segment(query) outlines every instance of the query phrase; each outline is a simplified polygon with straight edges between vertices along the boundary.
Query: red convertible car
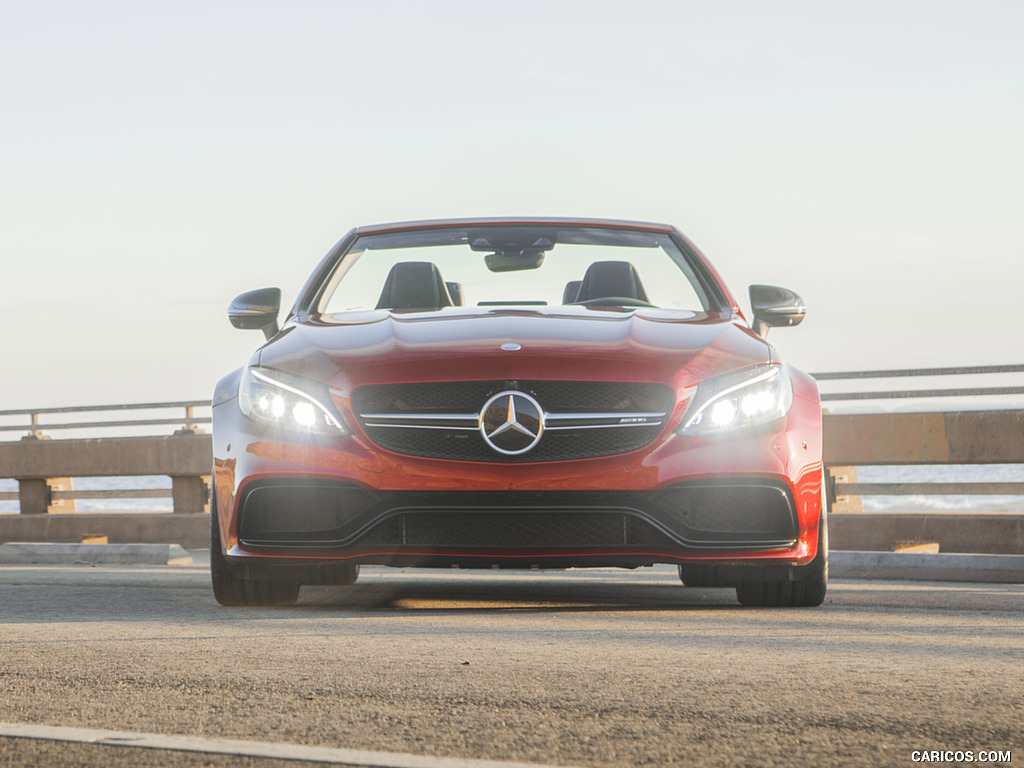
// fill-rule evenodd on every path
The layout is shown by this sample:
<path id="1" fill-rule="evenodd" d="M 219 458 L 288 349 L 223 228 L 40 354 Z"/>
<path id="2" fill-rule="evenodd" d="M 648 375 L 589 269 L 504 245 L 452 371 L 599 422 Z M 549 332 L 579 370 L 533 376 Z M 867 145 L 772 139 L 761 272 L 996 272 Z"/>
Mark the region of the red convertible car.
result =
<path id="1" fill-rule="evenodd" d="M 214 491 L 212 495 L 211 568 L 215 597 L 225 605 L 292 604 L 303 584 L 351 584 L 361 564 L 452 568 L 547 568 L 676 565 L 685 586 L 733 586 L 742 605 L 809 606 L 823 603 L 827 581 L 827 522 L 823 478 L 820 401 L 814 380 L 783 362 L 764 338 L 769 327 L 797 325 L 805 316 L 804 302 L 791 290 L 752 285 L 750 322 L 712 265 L 676 228 L 661 224 L 579 219 L 467 219 L 390 224 L 352 229 L 316 267 L 285 319 L 279 323 L 280 290 L 272 287 L 240 295 L 228 311 L 235 327 L 263 330 L 266 340 L 245 365 L 218 383 L 214 398 Z"/>

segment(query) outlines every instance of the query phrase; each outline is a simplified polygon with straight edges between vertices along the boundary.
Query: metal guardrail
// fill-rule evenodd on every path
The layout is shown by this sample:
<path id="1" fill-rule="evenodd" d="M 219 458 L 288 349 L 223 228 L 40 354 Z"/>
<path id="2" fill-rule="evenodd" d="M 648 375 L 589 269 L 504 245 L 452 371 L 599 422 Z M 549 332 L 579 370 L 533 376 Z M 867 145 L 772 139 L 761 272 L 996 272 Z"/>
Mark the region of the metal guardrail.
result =
<path id="1" fill-rule="evenodd" d="M 816 373 L 810 374 L 818 381 L 853 380 L 892 378 L 905 378 L 991 374 L 1024 373 L 1024 364 L 1003 365 L 882 370 L 849 372 Z M 894 399 L 936 397 L 968 397 L 983 396 L 1024 395 L 1024 386 L 1005 386 L 1003 387 L 980 387 L 915 390 L 898 390 L 859 392 L 823 393 L 821 397 L 823 402 L 838 401 Z"/>
<path id="2" fill-rule="evenodd" d="M 90 429 L 105 428 L 134 428 L 156 426 L 177 426 L 188 429 L 194 429 L 197 425 L 212 423 L 212 416 L 196 416 L 195 409 L 211 407 L 209 400 L 192 400 L 187 401 L 91 406 L 82 406 L 9 410 L 0 411 L 0 418 L 27 417 L 29 424 L 0 424 L 0 432 L 26 432 L 33 434 L 46 430 Z M 183 415 L 176 417 L 137 419 L 105 419 L 101 421 L 70 421 L 51 423 L 41 423 L 40 415 L 95 413 L 133 411 L 153 411 L 183 409 Z"/>

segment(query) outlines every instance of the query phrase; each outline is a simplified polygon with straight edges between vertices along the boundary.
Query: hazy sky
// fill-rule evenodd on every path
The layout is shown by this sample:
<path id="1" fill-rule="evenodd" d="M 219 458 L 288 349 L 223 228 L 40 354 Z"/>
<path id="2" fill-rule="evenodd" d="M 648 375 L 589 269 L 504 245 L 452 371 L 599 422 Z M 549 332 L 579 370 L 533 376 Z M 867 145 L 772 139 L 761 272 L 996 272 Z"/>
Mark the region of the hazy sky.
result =
<path id="1" fill-rule="evenodd" d="M 3 327 L 0 409 L 206 398 L 219 377 L 242 364 L 263 336 L 230 328 L 225 307 L 235 295 L 251 288 L 280 285 L 287 305 L 321 256 L 353 225 L 420 218 L 501 215 L 601 216 L 670 222 L 684 230 L 721 270 L 745 305 L 748 283 L 778 283 L 802 293 L 810 312 L 801 328 L 772 331 L 771 339 L 789 360 L 810 371 L 1024 362 L 1020 303 L 1024 273 L 1024 2 L 966 2 L 515 2 L 12 2 L 0 3 L 0 318 Z"/>

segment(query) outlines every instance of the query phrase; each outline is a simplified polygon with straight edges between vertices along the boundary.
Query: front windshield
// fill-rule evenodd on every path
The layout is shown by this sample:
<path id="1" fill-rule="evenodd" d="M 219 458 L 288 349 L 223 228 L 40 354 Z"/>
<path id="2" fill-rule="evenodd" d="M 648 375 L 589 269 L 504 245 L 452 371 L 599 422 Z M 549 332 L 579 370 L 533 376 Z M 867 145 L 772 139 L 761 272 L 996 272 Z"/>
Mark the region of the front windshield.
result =
<path id="1" fill-rule="evenodd" d="M 325 314 L 382 309 L 398 311 L 443 311 L 453 307 L 541 306 L 572 305 L 622 307 L 657 307 L 698 312 L 709 309 L 708 301 L 687 260 L 667 234 L 589 227 L 556 227 L 536 225 L 507 225 L 436 229 L 363 236 L 357 239 L 339 262 L 318 302 L 318 311 Z"/>

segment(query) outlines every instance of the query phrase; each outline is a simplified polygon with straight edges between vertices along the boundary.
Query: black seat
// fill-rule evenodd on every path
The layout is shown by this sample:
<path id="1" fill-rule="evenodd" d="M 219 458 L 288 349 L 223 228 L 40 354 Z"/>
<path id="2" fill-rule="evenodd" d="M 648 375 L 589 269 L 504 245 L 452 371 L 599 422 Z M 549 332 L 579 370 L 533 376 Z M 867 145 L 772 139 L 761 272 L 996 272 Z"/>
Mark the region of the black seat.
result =
<path id="1" fill-rule="evenodd" d="M 566 283 L 566 284 L 563 290 L 562 304 L 567 304 L 576 303 L 582 280 L 574 280 Z"/>
<path id="2" fill-rule="evenodd" d="M 647 296 L 634 267 L 630 262 L 620 261 L 603 261 L 593 263 L 588 267 L 580 286 L 576 302 L 613 297 L 631 299 L 647 302 Z"/>
<path id="3" fill-rule="evenodd" d="M 377 309 L 422 310 L 434 310 L 453 305 L 446 285 L 436 265 L 429 262 L 399 262 L 392 267 L 387 277 L 376 307 Z"/>
<path id="4" fill-rule="evenodd" d="M 445 281 L 446 286 L 453 306 L 463 306 L 463 300 L 461 283 L 450 281 Z"/>

